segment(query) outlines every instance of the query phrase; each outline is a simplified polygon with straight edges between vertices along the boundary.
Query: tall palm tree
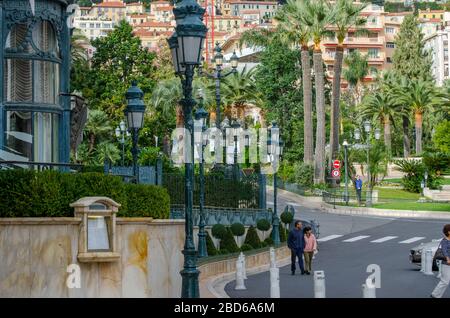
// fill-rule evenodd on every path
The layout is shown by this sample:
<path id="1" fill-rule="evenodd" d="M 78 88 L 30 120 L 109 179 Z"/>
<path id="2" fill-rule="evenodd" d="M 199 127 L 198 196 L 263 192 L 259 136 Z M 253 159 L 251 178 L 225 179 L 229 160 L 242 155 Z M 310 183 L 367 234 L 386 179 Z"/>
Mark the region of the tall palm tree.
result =
<path id="1" fill-rule="evenodd" d="M 283 31 L 289 42 L 296 44 L 300 44 L 301 48 L 302 79 L 304 116 L 304 163 L 309 164 L 313 164 L 313 140 L 314 136 L 313 131 L 312 100 L 312 86 L 311 79 L 310 60 L 308 43 L 311 37 L 308 27 L 302 22 L 302 15 L 304 11 L 304 1 L 300 0 L 288 0 L 286 3 L 274 18 L 279 22 L 279 28 Z"/>
<path id="2" fill-rule="evenodd" d="M 258 106 L 262 106 L 262 98 L 256 87 L 256 84 L 254 78 L 255 69 L 248 70 L 245 68 L 240 72 L 238 72 L 228 77 L 223 81 L 223 85 L 221 93 L 224 104 L 228 106 L 228 108 L 225 112 L 232 115 L 237 118 L 244 119 L 244 109 L 246 105 L 251 104 Z"/>
<path id="3" fill-rule="evenodd" d="M 80 62 L 87 62 L 87 55 L 85 46 L 89 44 L 90 43 L 88 38 L 83 34 L 81 30 L 77 29 L 76 28 L 71 36 L 71 62 L 72 64 Z"/>
<path id="4" fill-rule="evenodd" d="M 396 96 L 399 102 L 409 106 L 414 116 L 415 130 L 415 138 L 416 154 L 422 153 L 422 133 L 423 135 L 422 127 L 424 114 L 432 111 L 432 107 L 436 92 L 434 85 L 431 82 L 420 79 L 413 79 L 409 81 L 408 89 L 404 90 L 396 90 Z"/>
<path id="5" fill-rule="evenodd" d="M 366 19 L 360 16 L 361 13 L 367 5 L 366 3 L 356 3 L 352 0 L 337 0 L 334 6 L 335 14 L 334 23 L 334 27 L 338 43 L 336 48 L 335 55 L 334 66 L 333 70 L 334 72 L 332 88 L 332 103 L 331 112 L 330 135 L 330 144 L 331 158 L 329 159 L 337 158 L 339 149 L 339 127 L 340 109 L 339 105 L 340 99 L 340 90 L 341 78 L 344 50 L 344 41 L 350 29 L 356 29 L 356 33 L 360 33 L 366 31 L 360 27 L 365 26 Z"/>
<path id="6" fill-rule="evenodd" d="M 313 61 L 315 77 L 316 99 L 316 114 L 317 118 L 316 137 L 316 142 L 314 164 L 314 184 L 324 183 L 325 179 L 325 141 L 326 137 L 325 128 L 325 110 L 324 77 L 322 54 L 320 45 L 323 38 L 333 33 L 327 28 L 332 22 L 334 18 L 334 13 L 329 3 L 324 0 L 305 0 L 303 8 L 304 10 L 301 16 L 303 22 L 308 29 L 314 44 Z"/>
<path id="7" fill-rule="evenodd" d="M 393 95 L 388 92 L 384 90 L 380 89 L 369 95 L 363 100 L 361 112 L 361 117 L 365 118 L 370 117 L 380 122 L 380 125 L 384 127 L 384 143 L 389 154 L 391 154 L 391 125 L 394 123 L 397 116 L 401 115 L 401 108 L 400 104 L 396 103 Z"/>

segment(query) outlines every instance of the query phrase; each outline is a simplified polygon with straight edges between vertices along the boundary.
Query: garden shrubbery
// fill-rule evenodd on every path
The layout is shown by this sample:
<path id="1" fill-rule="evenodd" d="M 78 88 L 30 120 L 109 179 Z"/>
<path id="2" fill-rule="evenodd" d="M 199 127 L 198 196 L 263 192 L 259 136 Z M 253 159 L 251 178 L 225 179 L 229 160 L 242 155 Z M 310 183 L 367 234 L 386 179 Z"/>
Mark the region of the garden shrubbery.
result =
<path id="1" fill-rule="evenodd" d="M 38 172 L 33 170 L 17 169 L 0 171 L 0 217 L 73 217 L 73 210 L 69 205 L 82 197 L 93 196 L 106 196 L 121 204 L 118 216 L 133 217 L 152 217 L 162 219 L 170 218 L 170 199 L 165 189 L 159 186 L 127 184 L 123 182 L 120 177 L 107 175 L 100 173 L 78 173 L 74 174 L 51 171 Z"/>
<path id="2" fill-rule="evenodd" d="M 256 249 L 256 248 L 260 248 L 261 244 L 261 242 L 256 231 L 255 227 L 251 226 L 250 226 L 247 232 L 247 234 L 244 243 L 249 245 Z"/>
<path id="3" fill-rule="evenodd" d="M 218 252 L 213 242 L 211 237 L 207 231 L 206 234 L 206 243 L 208 256 L 214 256 L 218 254 Z"/>

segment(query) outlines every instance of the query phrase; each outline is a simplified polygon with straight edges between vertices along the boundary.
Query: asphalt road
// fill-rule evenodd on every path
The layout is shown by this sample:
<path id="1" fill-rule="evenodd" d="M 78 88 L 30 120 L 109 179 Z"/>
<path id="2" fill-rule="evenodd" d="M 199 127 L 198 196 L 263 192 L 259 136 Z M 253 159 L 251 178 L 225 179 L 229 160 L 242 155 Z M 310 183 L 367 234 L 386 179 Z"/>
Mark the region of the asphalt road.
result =
<path id="1" fill-rule="evenodd" d="M 366 272 L 368 264 L 378 264 L 381 269 L 381 288 L 376 290 L 377 296 L 385 298 L 398 297 L 402 298 L 413 297 L 428 297 L 439 280 L 434 276 L 427 276 L 419 272 L 419 266 L 410 263 L 408 258 L 410 249 L 418 245 L 422 242 L 427 242 L 441 237 L 441 232 L 444 222 L 437 220 L 423 220 L 349 216 L 343 216 L 324 213 L 301 205 L 296 205 L 296 218 L 305 219 L 316 219 L 320 224 L 320 239 L 324 240 L 319 243 L 319 252 L 313 262 L 313 270 L 321 270 L 325 271 L 326 291 L 327 297 L 344 298 L 362 298 L 362 285 L 370 274 Z M 300 275 L 298 268 L 295 276 L 291 276 L 290 266 L 280 267 L 280 283 L 281 297 L 302 298 L 314 297 L 313 286 L 313 275 Z M 225 290 L 230 297 L 270 297 L 269 273 L 265 272 L 250 276 L 245 282 L 247 291 L 234 291 L 235 281 L 226 285 Z M 279 211 L 283 209 L 287 201 L 295 204 L 281 195 L 279 199 Z M 443 297 L 450 298 L 450 293 L 448 289 Z M 268 201 L 273 201 L 269 195 Z"/>

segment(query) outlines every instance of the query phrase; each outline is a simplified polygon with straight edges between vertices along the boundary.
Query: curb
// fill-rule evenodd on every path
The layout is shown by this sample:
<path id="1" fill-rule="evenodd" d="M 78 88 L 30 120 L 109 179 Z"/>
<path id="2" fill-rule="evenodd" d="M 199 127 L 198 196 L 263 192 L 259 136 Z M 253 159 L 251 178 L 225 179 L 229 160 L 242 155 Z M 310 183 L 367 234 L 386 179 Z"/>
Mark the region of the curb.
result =
<path id="1" fill-rule="evenodd" d="M 337 206 L 333 207 L 333 205 L 326 203 L 322 202 L 322 208 L 325 213 L 345 215 L 368 216 L 379 216 L 383 217 L 404 218 L 434 219 L 438 219 L 440 220 L 445 219 L 450 220 L 450 212 L 438 212 L 424 211 L 402 210 L 390 210 L 384 209 L 366 208 L 362 208 L 342 206 Z"/>
<path id="2" fill-rule="evenodd" d="M 231 298 L 225 291 L 225 287 L 227 284 L 235 279 L 236 272 L 229 273 L 218 275 L 208 279 L 205 283 L 207 289 L 214 297 L 219 298 Z M 255 267 L 251 268 L 247 270 L 247 276 L 258 274 L 264 272 L 269 271 L 270 267 L 270 264 L 268 264 Z M 287 257 L 278 261 L 277 262 L 277 267 L 282 267 L 288 265 L 291 261 L 291 257 Z"/>

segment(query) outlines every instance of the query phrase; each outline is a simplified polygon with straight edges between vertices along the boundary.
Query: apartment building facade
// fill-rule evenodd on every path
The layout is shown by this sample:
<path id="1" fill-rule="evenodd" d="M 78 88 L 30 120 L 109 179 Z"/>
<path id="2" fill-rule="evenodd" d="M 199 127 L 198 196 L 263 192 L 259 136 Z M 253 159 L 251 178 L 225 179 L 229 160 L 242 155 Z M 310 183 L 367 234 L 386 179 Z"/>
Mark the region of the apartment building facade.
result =
<path id="1" fill-rule="evenodd" d="M 75 16 L 73 24 L 76 29 L 80 29 L 83 34 L 91 41 L 97 38 L 107 36 L 114 28 L 115 22 L 110 19 L 106 17 L 98 17 L 87 15 L 88 16 L 76 17 Z"/>
<path id="2" fill-rule="evenodd" d="M 448 25 L 439 30 L 430 36 L 425 38 L 425 49 L 429 50 L 431 55 L 432 61 L 432 65 L 431 70 L 437 86 L 442 86 L 446 80 L 450 79 L 449 68 L 449 49 L 450 25 Z"/>
<path id="3" fill-rule="evenodd" d="M 249 10 L 259 12 L 259 23 L 264 23 L 263 19 L 270 19 L 274 17 L 279 6 L 278 2 L 274 1 L 256 1 L 234 0 L 224 0 L 222 7 L 223 14 L 227 15 L 238 16 L 242 16 L 244 13 L 241 11 L 247 11 L 247 15 Z"/>

